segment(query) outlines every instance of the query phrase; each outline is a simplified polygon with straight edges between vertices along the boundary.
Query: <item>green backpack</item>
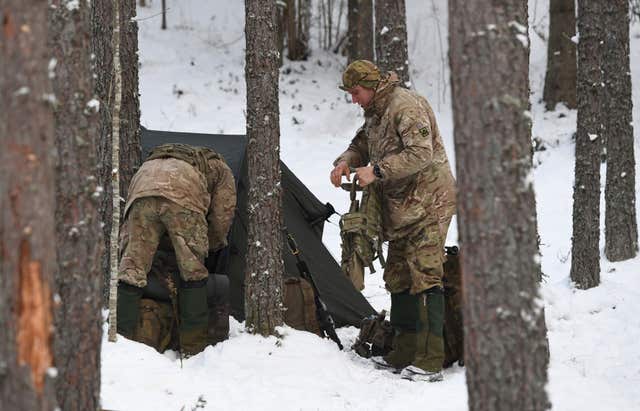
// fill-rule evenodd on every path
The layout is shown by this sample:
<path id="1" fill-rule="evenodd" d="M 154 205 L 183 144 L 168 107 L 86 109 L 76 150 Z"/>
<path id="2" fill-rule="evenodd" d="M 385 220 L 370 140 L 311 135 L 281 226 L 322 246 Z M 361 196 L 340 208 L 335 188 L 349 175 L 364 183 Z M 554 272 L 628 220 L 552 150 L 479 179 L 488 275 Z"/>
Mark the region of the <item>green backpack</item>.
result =
<path id="1" fill-rule="evenodd" d="M 212 159 L 219 159 L 224 161 L 224 158 L 218 153 L 212 149 L 205 147 L 192 146 L 180 143 L 168 143 L 154 147 L 145 161 L 163 158 L 175 158 L 186 162 L 190 164 L 204 175 L 207 180 L 208 184 L 211 184 L 212 180 L 208 177 L 209 171 L 208 161 Z M 207 188 L 211 190 L 212 186 Z"/>
<path id="2" fill-rule="evenodd" d="M 347 275 L 357 290 L 362 290 L 364 286 L 364 267 L 368 266 L 371 272 L 375 272 L 373 262 L 378 258 L 384 269 L 385 263 L 382 251 L 382 219 L 380 187 L 378 183 L 371 183 L 363 189 L 362 198 L 359 203 L 356 197 L 357 178 L 355 175 L 353 181 L 349 186 L 351 203 L 350 210 L 341 217 L 340 222 L 342 248 L 341 269 Z M 343 188 L 347 188 L 346 184 Z"/>

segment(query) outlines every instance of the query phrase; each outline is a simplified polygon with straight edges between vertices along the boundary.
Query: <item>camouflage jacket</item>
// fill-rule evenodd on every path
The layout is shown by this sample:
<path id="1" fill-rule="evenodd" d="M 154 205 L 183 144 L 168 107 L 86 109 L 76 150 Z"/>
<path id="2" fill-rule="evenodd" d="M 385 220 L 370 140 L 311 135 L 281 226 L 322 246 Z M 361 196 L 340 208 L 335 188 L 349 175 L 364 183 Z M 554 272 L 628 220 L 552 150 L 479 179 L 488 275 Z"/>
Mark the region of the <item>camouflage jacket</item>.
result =
<path id="1" fill-rule="evenodd" d="M 455 183 L 434 114 L 426 99 L 411 91 L 397 86 L 399 82 L 395 73 L 388 73 L 380 82 L 372 103 L 365 112 L 365 123 L 358 131 L 347 150 L 335 160 L 334 165 L 345 160 L 351 167 L 361 167 L 370 164 L 378 164 L 383 177 L 381 183 L 383 206 L 383 227 L 386 240 L 399 239 L 411 232 L 419 225 L 423 226 L 455 214 L 456 204 L 456 192 Z"/>
<path id="2" fill-rule="evenodd" d="M 133 177 L 128 192 L 128 199 L 125 209 L 125 216 L 132 203 L 139 198 L 153 196 L 159 196 L 170 200 L 187 209 L 206 215 L 208 227 L 209 250 L 217 250 L 227 245 L 227 235 L 234 215 L 236 203 L 236 194 L 235 181 L 231 170 L 222 159 L 212 159 L 208 161 L 209 171 L 206 177 L 194 167 L 184 161 L 173 158 L 165 158 L 145 161 Z"/>

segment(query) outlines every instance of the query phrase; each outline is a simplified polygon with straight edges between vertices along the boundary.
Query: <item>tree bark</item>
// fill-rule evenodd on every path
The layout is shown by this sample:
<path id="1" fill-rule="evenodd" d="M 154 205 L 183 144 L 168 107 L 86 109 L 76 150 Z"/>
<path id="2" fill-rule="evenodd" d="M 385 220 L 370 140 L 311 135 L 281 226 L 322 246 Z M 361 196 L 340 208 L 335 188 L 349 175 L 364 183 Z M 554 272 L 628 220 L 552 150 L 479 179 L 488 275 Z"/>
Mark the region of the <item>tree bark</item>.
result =
<path id="1" fill-rule="evenodd" d="M 470 410 L 545 410 L 550 406 L 545 389 L 547 381 L 548 347 L 544 314 L 539 295 L 540 266 L 537 259 L 538 251 L 536 224 L 535 197 L 531 181 L 531 132 L 528 69 L 529 50 L 527 4 L 525 0 L 480 0 L 476 1 L 452 0 L 449 4 L 450 57 L 458 188 L 458 222 L 464 278 L 463 283 L 464 292 L 465 360 Z"/>
<path id="2" fill-rule="evenodd" d="M 97 77 L 95 82 L 96 92 L 100 101 L 100 137 L 98 141 L 99 183 L 103 190 L 100 207 L 100 213 L 103 224 L 104 252 L 102 260 L 102 266 L 104 281 L 104 289 L 103 302 L 106 307 L 109 291 L 110 264 L 109 251 L 111 247 L 110 235 L 112 227 L 112 187 L 111 183 L 112 171 L 112 114 L 115 101 L 113 59 L 113 2 L 93 1 L 91 5 L 92 11 L 92 50 L 96 57 L 96 71 Z M 135 0 L 120 0 L 121 43 L 120 54 L 121 66 L 126 68 L 122 74 L 122 106 L 120 116 L 120 191 L 122 199 L 126 198 L 129 183 L 141 161 L 139 96 L 138 89 L 137 23 L 135 19 Z"/>
<path id="3" fill-rule="evenodd" d="M 377 64 L 381 70 L 395 71 L 405 86 L 410 87 L 410 79 L 407 42 L 406 13 L 405 0 L 375 0 L 375 36 L 376 58 Z"/>
<path id="4" fill-rule="evenodd" d="M 631 73 L 629 51 L 629 0 L 611 0 L 603 4 L 604 10 L 601 16 L 605 19 L 606 37 L 605 57 L 603 63 L 605 82 L 605 129 L 607 152 L 607 166 L 605 196 L 605 254 L 610 261 L 620 261 L 634 258 L 638 251 L 638 238 L 636 209 L 634 139 L 632 117 Z"/>
<path id="5" fill-rule="evenodd" d="M 348 53 L 348 61 L 351 62 L 355 60 L 362 59 L 374 61 L 373 23 L 373 9 L 372 0 L 348 0 L 348 43 L 347 47 Z"/>
<path id="6" fill-rule="evenodd" d="M 275 3 L 258 0 L 245 0 L 246 22 L 245 28 L 246 42 L 246 59 L 245 74 L 247 85 L 247 161 L 249 183 L 248 198 L 248 239 L 245 287 L 245 311 L 247 327 L 253 332 L 265 335 L 274 335 L 276 326 L 283 324 L 282 295 L 284 266 L 282 256 L 282 219 L 281 215 L 282 201 L 281 178 L 279 160 L 279 105 L 278 100 L 279 76 L 277 51 L 276 8 Z"/>
<path id="7" fill-rule="evenodd" d="M 547 57 L 547 69 L 543 97 L 547 110 L 554 110 L 557 103 L 563 102 L 567 107 L 572 109 L 576 108 L 576 75 L 577 71 L 576 46 L 571 39 L 575 36 L 576 19 L 575 14 L 575 0 L 550 0 L 550 18 L 549 37 Z"/>
<path id="8" fill-rule="evenodd" d="M 54 136 L 52 106 L 56 102 L 50 86 L 49 76 L 55 63 L 47 46 L 47 19 L 49 6 L 46 2 L 29 0 L 5 0 L 0 11 L 0 108 L 0 214 L 0 378 L 0 403 L 3 410 L 52 410 L 57 406 L 51 370 L 53 363 L 53 294 L 56 259 L 54 217 Z"/>
<path id="9" fill-rule="evenodd" d="M 600 217 L 600 165 L 601 139 L 603 135 L 604 118 L 602 102 L 604 98 L 602 63 L 604 55 L 605 28 L 600 18 L 602 11 L 601 2 L 578 2 L 578 29 L 580 36 L 578 48 L 577 97 L 578 108 L 575 159 L 575 178 L 574 187 L 572 253 L 570 277 L 579 288 L 585 289 L 597 286 L 600 282 L 600 253 L 599 249 Z"/>
<path id="10" fill-rule="evenodd" d="M 103 244 L 98 207 L 100 194 L 97 190 L 97 162 L 95 149 L 99 135 L 99 103 L 95 95 L 93 80 L 94 66 L 90 48 L 91 18 L 89 6 L 86 1 L 79 1 L 77 8 L 69 8 L 62 0 L 55 0 L 49 16 L 51 49 L 57 62 L 54 69 L 54 91 L 58 102 L 55 112 L 55 140 L 57 149 L 56 182 L 56 205 L 55 209 L 57 256 L 56 288 L 60 303 L 55 305 L 55 365 L 57 369 L 56 392 L 59 406 L 65 410 L 98 410 L 100 405 L 100 352 L 102 333 L 101 297 L 102 293 L 102 273 L 100 264 Z"/>
<path id="11" fill-rule="evenodd" d="M 309 54 L 309 47 L 311 3 L 309 0 L 286 0 L 286 25 L 288 58 L 293 61 L 302 60 L 306 60 Z"/>

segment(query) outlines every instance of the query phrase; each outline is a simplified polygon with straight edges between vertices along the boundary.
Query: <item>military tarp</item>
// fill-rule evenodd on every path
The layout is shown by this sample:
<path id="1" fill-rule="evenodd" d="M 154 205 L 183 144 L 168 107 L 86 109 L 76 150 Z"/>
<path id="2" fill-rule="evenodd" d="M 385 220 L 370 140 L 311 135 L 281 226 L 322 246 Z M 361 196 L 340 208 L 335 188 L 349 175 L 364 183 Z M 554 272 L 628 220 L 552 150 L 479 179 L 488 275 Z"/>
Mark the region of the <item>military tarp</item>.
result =
<path id="1" fill-rule="evenodd" d="M 330 204 L 322 204 L 289 169 L 281 162 L 284 222 L 287 230 L 293 235 L 317 285 L 321 296 L 333 316 L 337 326 L 353 325 L 358 326 L 361 319 L 375 313 L 373 309 L 360 292 L 356 290 L 322 242 L 322 236 L 324 221 L 335 212 Z M 234 173 L 238 190 L 238 204 L 229 237 L 229 246 L 209 258 L 213 262 L 208 265 L 209 271 L 229 276 L 230 284 L 230 299 L 233 316 L 240 321 L 244 321 L 244 294 L 245 260 L 247 244 L 247 200 L 248 180 L 245 160 L 246 148 L 246 135 L 217 135 L 159 131 L 142 129 L 142 146 L 144 159 L 154 146 L 166 143 L 180 143 L 210 147 L 222 155 Z M 285 277 L 299 276 L 295 257 L 291 254 L 283 236 L 283 256 L 285 264 Z"/>

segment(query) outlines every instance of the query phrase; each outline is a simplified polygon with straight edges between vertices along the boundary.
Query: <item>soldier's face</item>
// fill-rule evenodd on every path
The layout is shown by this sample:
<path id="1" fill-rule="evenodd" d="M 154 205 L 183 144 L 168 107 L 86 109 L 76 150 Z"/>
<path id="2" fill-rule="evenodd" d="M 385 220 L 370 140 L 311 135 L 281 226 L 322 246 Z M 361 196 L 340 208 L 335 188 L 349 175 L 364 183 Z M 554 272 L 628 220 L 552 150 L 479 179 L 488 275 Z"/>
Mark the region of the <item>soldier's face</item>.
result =
<path id="1" fill-rule="evenodd" d="M 371 103 L 373 99 L 375 92 L 373 89 L 369 89 L 358 85 L 349 90 L 349 92 L 351 95 L 352 102 L 355 104 L 359 104 L 365 110 Z"/>

